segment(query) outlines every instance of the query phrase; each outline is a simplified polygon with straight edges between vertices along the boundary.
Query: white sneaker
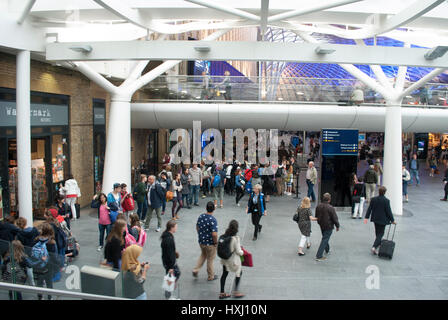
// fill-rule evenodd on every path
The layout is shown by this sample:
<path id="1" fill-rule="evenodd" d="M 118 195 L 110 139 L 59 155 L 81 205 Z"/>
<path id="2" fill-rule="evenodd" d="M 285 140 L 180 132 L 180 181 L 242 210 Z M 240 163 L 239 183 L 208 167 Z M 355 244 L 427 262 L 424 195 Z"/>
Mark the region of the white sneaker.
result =
<path id="1" fill-rule="evenodd" d="M 167 300 L 180 300 L 182 299 L 172 296 Z"/>
<path id="2" fill-rule="evenodd" d="M 240 207 L 240 203 L 238 203 L 237 206 Z"/>
<path id="3" fill-rule="evenodd" d="M 156 232 L 160 232 L 161 228 L 157 228 L 156 231 Z"/>
<path id="4" fill-rule="evenodd" d="M 103 246 L 98 246 L 97 251 L 101 251 L 103 248 Z"/>

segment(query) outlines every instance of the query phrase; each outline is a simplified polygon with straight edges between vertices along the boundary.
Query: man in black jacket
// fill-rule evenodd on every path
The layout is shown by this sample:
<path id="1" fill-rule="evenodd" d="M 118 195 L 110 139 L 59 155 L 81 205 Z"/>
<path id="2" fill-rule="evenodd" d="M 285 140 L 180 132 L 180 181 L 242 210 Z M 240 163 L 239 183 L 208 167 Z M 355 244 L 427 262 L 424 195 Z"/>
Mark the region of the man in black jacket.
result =
<path id="1" fill-rule="evenodd" d="M 176 280 L 176 286 L 180 275 L 181 274 L 176 261 L 179 256 L 178 252 L 176 250 L 174 238 L 174 234 L 177 230 L 177 224 L 175 220 L 171 220 L 167 222 L 166 229 L 162 234 L 161 238 L 162 260 L 164 268 L 166 273 L 169 273 L 175 276 Z M 171 297 L 171 292 L 165 291 L 165 296 L 167 299 Z"/>
<path id="2" fill-rule="evenodd" d="M 375 231 L 376 237 L 375 241 L 371 250 L 373 254 L 378 255 L 378 248 L 384 235 L 385 227 L 391 223 L 396 224 L 394 220 L 390 205 L 390 200 L 385 197 L 385 194 L 387 190 L 383 185 L 379 189 L 379 196 L 372 198 L 367 211 L 364 221 L 366 225 L 370 216 L 371 216 L 371 220 L 375 225 Z"/>
<path id="3" fill-rule="evenodd" d="M 328 254 L 330 250 L 329 241 L 335 225 L 338 232 L 340 227 L 336 212 L 333 206 L 330 205 L 331 199 L 331 195 L 328 193 L 324 193 L 322 201 L 316 208 L 315 216 L 318 220 L 318 223 L 320 226 L 322 234 L 322 239 L 318 250 L 316 256 L 316 261 L 323 261 L 327 258 L 322 256 L 324 251 Z"/>

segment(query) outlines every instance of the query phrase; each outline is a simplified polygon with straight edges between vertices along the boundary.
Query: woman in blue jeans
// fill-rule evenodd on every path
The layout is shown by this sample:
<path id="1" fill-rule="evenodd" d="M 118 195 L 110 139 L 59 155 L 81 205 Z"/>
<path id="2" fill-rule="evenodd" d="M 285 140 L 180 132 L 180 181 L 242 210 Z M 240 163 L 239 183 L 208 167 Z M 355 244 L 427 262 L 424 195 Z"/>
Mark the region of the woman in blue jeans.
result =
<path id="1" fill-rule="evenodd" d="M 99 194 L 99 198 L 96 194 L 93 198 L 91 205 L 92 208 L 98 208 L 98 216 L 99 222 L 98 220 L 99 232 L 99 246 L 97 251 L 101 251 L 104 245 L 104 235 L 106 231 L 106 238 L 108 237 L 111 230 L 110 208 L 107 205 L 107 196 L 103 193 Z"/>

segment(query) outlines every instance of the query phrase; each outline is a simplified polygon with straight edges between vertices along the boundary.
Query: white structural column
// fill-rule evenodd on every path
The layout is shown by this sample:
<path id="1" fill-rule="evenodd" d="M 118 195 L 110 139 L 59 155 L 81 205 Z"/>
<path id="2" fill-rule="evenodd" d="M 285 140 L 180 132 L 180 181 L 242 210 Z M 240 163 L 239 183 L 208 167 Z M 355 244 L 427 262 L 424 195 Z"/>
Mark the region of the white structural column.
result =
<path id="1" fill-rule="evenodd" d="M 102 188 L 104 193 L 109 193 L 112 189 L 114 183 L 124 183 L 130 186 L 131 182 L 131 99 L 133 94 L 142 87 L 174 66 L 181 62 L 181 60 L 171 60 L 163 63 L 154 69 L 144 75 L 140 75 L 149 61 L 144 61 L 137 63 L 127 79 L 118 87 L 114 85 L 87 65 L 81 62 L 74 63 L 78 70 L 111 94 L 111 103 L 107 131 L 107 136 Z M 214 32 L 203 40 L 215 40 L 231 29 L 223 29 Z"/>
<path id="2" fill-rule="evenodd" d="M 105 156 L 103 180 L 103 192 L 107 193 L 113 190 L 113 183 L 126 183 L 129 187 L 131 184 L 131 132 L 130 105 L 131 96 L 112 94 L 111 101 L 107 133 Z"/>
<path id="3" fill-rule="evenodd" d="M 383 184 L 387 189 L 386 196 L 390 199 L 392 211 L 394 215 L 403 215 L 402 194 L 402 127 L 401 104 L 401 99 L 399 100 L 388 100 L 386 109 L 385 124 L 384 149 L 383 172 Z"/>
<path id="4" fill-rule="evenodd" d="M 30 51 L 18 51 L 17 56 L 16 81 L 16 124 L 18 177 L 18 207 L 19 215 L 27 219 L 28 226 L 33 226 L 32 195 L 31 164 L 31 145 L 30 112 Z"/>

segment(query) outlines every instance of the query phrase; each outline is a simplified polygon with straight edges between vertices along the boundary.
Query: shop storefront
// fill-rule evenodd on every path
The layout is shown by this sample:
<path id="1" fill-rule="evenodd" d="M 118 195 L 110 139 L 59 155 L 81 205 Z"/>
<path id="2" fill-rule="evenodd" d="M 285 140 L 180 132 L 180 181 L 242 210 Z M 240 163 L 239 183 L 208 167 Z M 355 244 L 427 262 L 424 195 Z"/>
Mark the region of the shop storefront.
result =
<path id="1" fill-rule="evenodd" d="M 53 202 L 60 186 L 67 178 L 70 171 L 69 165 L 68 124 L 69 96 L 31 92 L 31 150 L 33 210 L 45 209 Z M 0 88 L 0 186 L 3 211 L 3 215 L 17 214 L 19 200 L 17 194 L 17 158 L 15 89 Z"/>
<path id="2" fill-rule="evenodd" d="M 94 188 L 93 192 L 97 193 L 101 192 L 102 188 L 103 172 L 105 155 L 106 137 L 106 117 L 105 100 L 99 99 L 93 99 L 93 139 L 94 173 Z"/>

